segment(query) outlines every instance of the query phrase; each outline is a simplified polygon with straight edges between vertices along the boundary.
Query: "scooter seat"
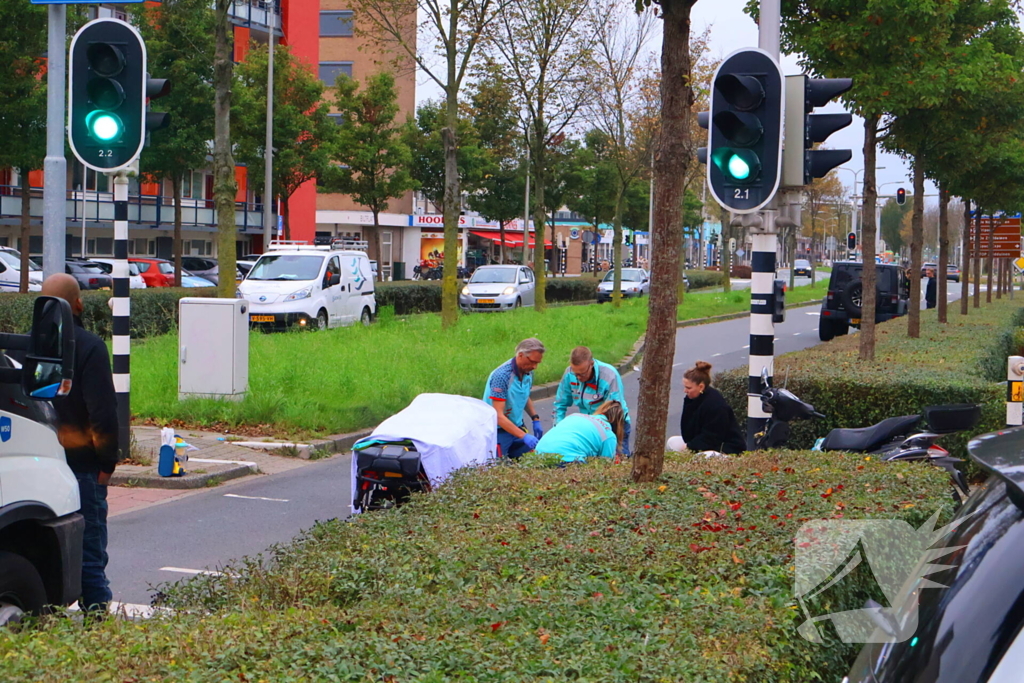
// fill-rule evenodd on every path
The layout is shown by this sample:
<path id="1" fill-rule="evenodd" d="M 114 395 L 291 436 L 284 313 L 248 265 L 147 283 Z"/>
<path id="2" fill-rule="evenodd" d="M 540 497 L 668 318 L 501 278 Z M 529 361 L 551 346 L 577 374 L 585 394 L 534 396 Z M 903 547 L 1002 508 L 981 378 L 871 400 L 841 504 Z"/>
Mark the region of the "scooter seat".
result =
<path id="1" fill-rule="evenodd" d="M 826 437 L 821 447 L 823 451 L 837 451 L 868 452 L 878 448 L 895 437 L 908 434 L 917 426 L 921 419 L 921 415 L 912 415 L 889 418 L 869 427 L 861 428 L 840 428 L 832 430 Z"/>

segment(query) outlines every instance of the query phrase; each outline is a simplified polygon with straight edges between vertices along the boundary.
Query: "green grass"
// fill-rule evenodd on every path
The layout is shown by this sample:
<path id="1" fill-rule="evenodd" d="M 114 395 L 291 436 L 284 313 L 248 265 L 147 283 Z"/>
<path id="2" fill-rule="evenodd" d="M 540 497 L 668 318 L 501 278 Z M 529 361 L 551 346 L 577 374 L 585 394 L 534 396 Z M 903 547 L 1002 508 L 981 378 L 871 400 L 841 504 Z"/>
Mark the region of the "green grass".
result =
<path id="1" fill-rule="evenodd" d="M 750 309 L 750 289 L 743 289 L 730 292 L 700 292 L 688 293 L 678 308 L 678 320 L 687 320 L 743 312 Z M 788 290 L 786 294 L 787 306 L 823 298 L 827 291 L 828 278 L 816 282 L 814 286 L 807 285 Z"/>

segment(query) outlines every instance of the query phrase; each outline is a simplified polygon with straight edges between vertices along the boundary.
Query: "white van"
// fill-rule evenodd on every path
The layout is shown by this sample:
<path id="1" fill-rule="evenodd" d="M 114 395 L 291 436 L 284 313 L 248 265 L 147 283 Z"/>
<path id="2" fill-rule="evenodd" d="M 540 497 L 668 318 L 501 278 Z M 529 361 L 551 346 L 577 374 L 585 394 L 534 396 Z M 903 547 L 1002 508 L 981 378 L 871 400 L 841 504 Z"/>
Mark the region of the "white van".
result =
<path id="1" fill-rule="evenodd" d="M 0 291 L 11 292 L 18 292 L 20 288 L 21 273 L 20 252 L 15 249 L 7 247 L 0 247 Z M 29 291 L 40 291 L 42 283 L 42 271 L 35 263 L 29 260 Z"/>
<path id="2" fill-rule="evenodd" d="M 331 245 L 313 246 L 303 242 L 280 242 L 274 241 L 267 252 L 261 256 L 238 287 L 238 296 L 250 302 L 250 322 L 253 327 L 286 328 L 292 325 L 321 329 L 353 324 L 357 321 L 369 326 L 377 311 L 371 266 L 365 250 L 365 242 L 335 242 Z"/>

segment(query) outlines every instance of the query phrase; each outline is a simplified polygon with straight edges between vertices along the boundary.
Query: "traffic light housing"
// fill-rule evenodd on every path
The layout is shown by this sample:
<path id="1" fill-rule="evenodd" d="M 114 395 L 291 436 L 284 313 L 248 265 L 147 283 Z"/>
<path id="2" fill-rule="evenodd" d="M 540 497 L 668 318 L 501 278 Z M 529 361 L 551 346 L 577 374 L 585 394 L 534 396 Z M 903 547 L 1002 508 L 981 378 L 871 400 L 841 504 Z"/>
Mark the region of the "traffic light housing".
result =
<path id="1" fill-rule="evenodd" d="M 903 188 L 898 188 L 896 194 L 896 200 L 898 205 L 904 205 L 906 202 L 906 190 Z"/>
<path id="2" fill-rule="evenodd" d="M 149 78 L 146 72 L 146 48 L 143 40 L 135 28 L 126 22 L 110 18 L 100 18 L 85 24 L 72 39 L 69 57 L 68 136 L 71 148 L 77 158 L 88 167 L 99 172 L 111 172 L 125 168 L 137 159 L 145 141 L 146 127 L 146 101 Z M 159 94 L 165 93 L 168 86 L 165 82 L 160 84 Z"/>
<path id="3" fill-rule="evenodd" d="M 825 105 L 841 94 L 851 89 L 854 82 L 850 78 L 817 79 L 801 74 L 786 77 L 786 109 L 788 113 L 786 127 L 786 148 L 784 153 L 783 186 L 794 187 L 808 185 L 816 178 L 823 178 L 833 169 L 852 158 L 852 150 L 814 149 L 815 145 L 822 143 L 833 133 L 852 124 L 852 115 L 848 113 L 812 114 L 814 109 Z"/>
<path id="4" fill-rule="evenodd" d="M 857 240 L 856 233 L 852 231 L 848 233 L 847 240 L 847 246 L 849 251 L 855 250 L 857 245 Z"/>
<path id="5" fill-rule="evenodd" d="M 716 201 L 731 212 L 743 214 L 756 212 L 766 206 L 776 194 L 781 180 L 783 101 L 783 77 L 777 62 L 766 52 L 756 49 L 744 49 L 731 54 L 720 65 L 713 78 L 710 113 L 698 115 L 698 122 L 709 129 L 709 143 L 706 149 L 698 151 L 698 157 L 706 160 L 708 184 Z"/>
<path id="6" fill-rule="evenodd" d="M 772 317 L 773 323 L 777 324 L 785 322 L 785 303 L 786 283 L 781 280 L 773 280 Z"/>

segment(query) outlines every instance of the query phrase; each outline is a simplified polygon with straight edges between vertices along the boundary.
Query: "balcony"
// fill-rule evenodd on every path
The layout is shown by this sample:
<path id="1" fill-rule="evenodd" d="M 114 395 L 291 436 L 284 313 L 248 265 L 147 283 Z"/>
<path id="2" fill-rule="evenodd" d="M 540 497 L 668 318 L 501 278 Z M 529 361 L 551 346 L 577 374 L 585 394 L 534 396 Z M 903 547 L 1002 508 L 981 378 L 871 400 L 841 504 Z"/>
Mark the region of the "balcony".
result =
<path id="1" fill-rule="evenodd" d="M 128 229 L 167 229 L 174 226 L 174 207 L 171 198 L 152 195 L 129 194 Z M 204 199 L 183 199 L 182 224 L 185 229 L 216 230 L 217 222 L 213 201 Z M 99 227 L 112 227 L 114 216 L 114 203 L 112 193 L 88 191 L 84 204 L 84 213 L 88 225 Z M 21 208 L 20 187 L 0 185 L 0 225 L 16 225 L 20 222 Z M 240 233 L 262 233 L 262 204 L 235 202 L 235 223 Z M 81 224 L 83 212 L 83 192 L 68 190 L 66 194 L 66 218 L 69 225 Z M 30 214 L 37 224 L 43 214 L 42 188 L 33 188 L 30 201 Z"/>
<path id="2" fill-rule="evenodd" d="M 248 27 L 273 27 L 276 34 L 280 35 L 281 27 L 281 13 L 280 0 L 234 0 L 231 4 L 228 11 L 229 16 L 235 23 Z"/>

